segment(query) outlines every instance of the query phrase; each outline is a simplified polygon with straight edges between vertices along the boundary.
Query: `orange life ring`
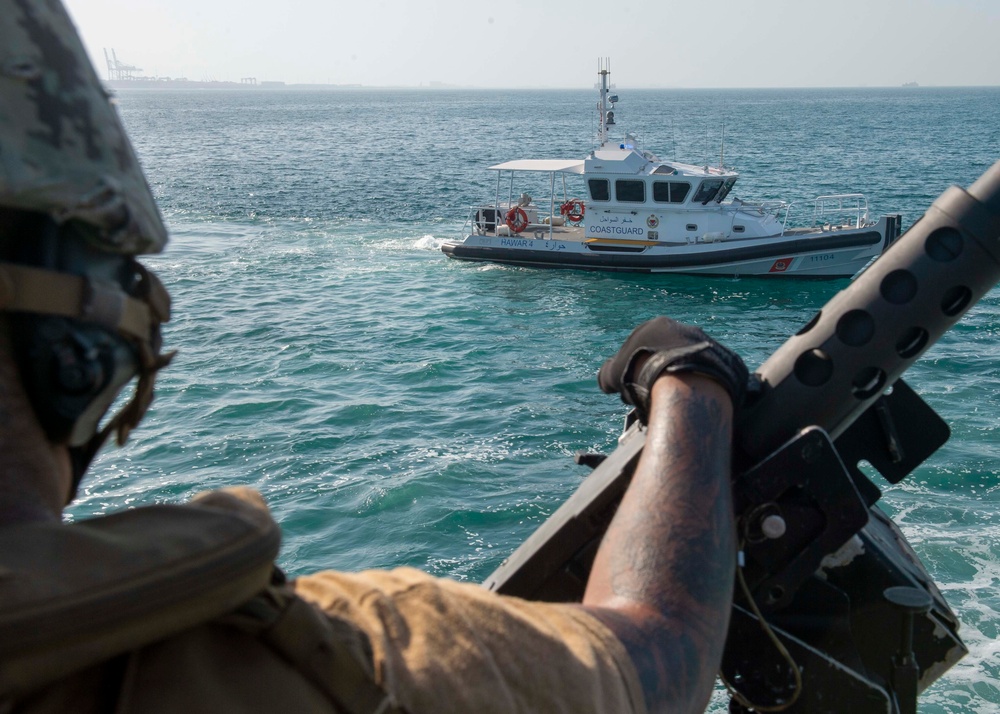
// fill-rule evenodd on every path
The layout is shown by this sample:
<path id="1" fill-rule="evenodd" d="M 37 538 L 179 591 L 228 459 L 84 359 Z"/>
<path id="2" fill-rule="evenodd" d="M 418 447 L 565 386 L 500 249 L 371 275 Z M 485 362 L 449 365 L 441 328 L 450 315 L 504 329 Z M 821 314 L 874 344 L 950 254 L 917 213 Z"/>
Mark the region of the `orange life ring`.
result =
<path id="1" fill-rule="evenodd" d="M 506 222 L 509 228 L 515 233 L 520 233 L 527 227 L 528 223 L 527 213 L 519 206 L 514 206 L 506 213 Z"/>
<path id="2" fill-rule="evenodd" d="M 583 201 L 579 199 L 571 199 L 560 206 L 560 213 L 568 218 L 568 220 L 574 223 L 578 223 L 583 220 L 585 213 L 585 205 Z"/>

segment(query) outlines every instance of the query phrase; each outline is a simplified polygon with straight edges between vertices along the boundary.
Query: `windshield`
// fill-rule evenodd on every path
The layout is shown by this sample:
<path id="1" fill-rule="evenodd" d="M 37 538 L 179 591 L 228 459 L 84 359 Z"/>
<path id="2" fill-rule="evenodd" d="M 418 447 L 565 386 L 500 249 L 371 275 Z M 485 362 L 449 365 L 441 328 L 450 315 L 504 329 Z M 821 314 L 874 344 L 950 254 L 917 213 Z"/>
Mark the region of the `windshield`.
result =
<path id="1" fill-rule="evenodd" d="M 697 192 L 691 201 L 706 204 L 714 198 L 724 183 L 721 179 L 707 179 L 702 182 L 699 187 Z"/>
<path id="2" fill-rule="evenodd" d="M 736 181 L 736 178 L 731 178 L 726 180 L 722 188 L 718 193 L 715 199 L 717 203 L 721 203 L 728 195 L 732 189 Z"/>

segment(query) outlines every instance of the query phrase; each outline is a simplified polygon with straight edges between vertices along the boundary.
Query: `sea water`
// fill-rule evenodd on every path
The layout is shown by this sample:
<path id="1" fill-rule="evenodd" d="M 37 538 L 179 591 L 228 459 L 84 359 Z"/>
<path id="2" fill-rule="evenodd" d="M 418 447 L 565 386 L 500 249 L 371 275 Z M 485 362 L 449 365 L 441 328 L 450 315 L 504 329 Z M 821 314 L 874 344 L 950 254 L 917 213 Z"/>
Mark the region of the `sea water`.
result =
<path id="1" fill-rule="evenodd" d="M 514 158 L 581 158 L 595 143 L 593 91 L 369 90 L 328 91 L 118 91 L 116 100 L 173 237 L 165 253 L 147 260 L 172 292 L 175 313 L 164 334 L 178 356 L 158 381 L 156 403 L 124 449 L 103 451 L 68 515 L 73 520 L 152 503 L 180 502 L 205 489 L 245 483 L 264 494 L 285 534 L 279 563 L 292 575 L 328 568 L 355 569 L 411 565 L 441 576 L 479 582 L 573 492 L 587 472 L 571 460 L 576 450 L 611 451 L 627 407 L 596 389 L 595 371 L 639 322 L 663 313 L 699 325 L 757 366 L 849 282 L 719 278 L 536 270 L 450 261 L 439 251 L 440 240 L 459 237 L 471 204 L 494 196 L 496 176 L 487 166 Z M 1000 157 L 1000 88 L 814 90 L 619 90 L 618 124 L 662 157 L 703 165 L 731 165 L 742 173 L 733 195 L 750 200 L 803 200 L 820 194 L 863 192 L 874 215 L 900 212 L 907 227 L 952 183 L 967 186 Z M 906 378 L 951 426 L 950 442 L 898 486 L 885 484 L 881 506 L 895 518 L 957 612 L 971 653 L 921 698 L 923 712 L 994 712 L 1000 705 L 1000 450 L 1000 294 L 993 290 L 907 372 Z"/>

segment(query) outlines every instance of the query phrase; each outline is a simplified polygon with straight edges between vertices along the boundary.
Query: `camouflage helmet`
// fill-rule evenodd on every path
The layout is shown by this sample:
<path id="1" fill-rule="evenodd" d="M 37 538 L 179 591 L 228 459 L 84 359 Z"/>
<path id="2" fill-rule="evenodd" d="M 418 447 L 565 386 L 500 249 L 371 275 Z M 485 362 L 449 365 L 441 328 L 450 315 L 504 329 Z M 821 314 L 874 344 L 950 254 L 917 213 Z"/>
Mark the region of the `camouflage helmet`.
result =
<path id="1" fill-rule="evenodd" d="M 169 362 L 173 353 L 162 353 L 161 324 L 169 320 L 170 297 L 160 281 L 133 258 L 137 255 L 162 251 L 168 234 L 124 129 L 89 60 L 72 23 L 59 0 L 0 0 L 0 314 L 5 312 L 14 356 L 18 361 L 22 383 L 41 424 L 53 442 L 67 444 L 73 466 L 74 491 L 92 458 L 112 432 L 121 445 L 151 404 L 156 373 Z M 135 392 L 110 420 L 102 422 L 121 389 L 137 376 Z"/>
<path id="2" fill-rule="evenodd" d="M 48 214 L 58 223 L 73 221 L 88 225 L 87 239 L 97 250 L 126 255 L 161 252 L 167 241 L 167 232 L 140 167 L 113 105 L 98 79 L 66 11 L 58 1 L 0 0 L 0 171 L 0 207 Z"/>

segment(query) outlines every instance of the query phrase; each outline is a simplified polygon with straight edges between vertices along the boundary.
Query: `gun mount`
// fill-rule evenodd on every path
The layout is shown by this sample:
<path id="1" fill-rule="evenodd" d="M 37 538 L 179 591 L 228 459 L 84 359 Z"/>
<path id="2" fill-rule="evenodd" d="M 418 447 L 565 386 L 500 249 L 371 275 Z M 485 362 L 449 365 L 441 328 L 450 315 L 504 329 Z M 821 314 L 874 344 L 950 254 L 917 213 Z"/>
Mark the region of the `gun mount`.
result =
<path id="1" fill-rule="evenodd" d="M 898 483 L 949 439 L 949 427 L 899 377 L 1000 280 L 1000 161 L 967 190 L 952 186 L 890 249 L 828 303 L 757 370 L 761 387 L 738 414 L 734 439 L 734 505 L 742 540 L 742 566 L 721 670 L 732 692 L 731 711 L 835 712 L 913 714 L 917 695 L 966 654 L 956 617 L 897 526 L 875 505 L 882 493 L 858 466 L 866 460 L 890 483 Z M 616 449 L 605 458 L 577 459 L 596 466 L 583 485 L 483 583 L 496 592 L 549 601 L 580 601 L 600 541 L 629 482 L 645 441 L 645 429 L 630 419 Z"/>

